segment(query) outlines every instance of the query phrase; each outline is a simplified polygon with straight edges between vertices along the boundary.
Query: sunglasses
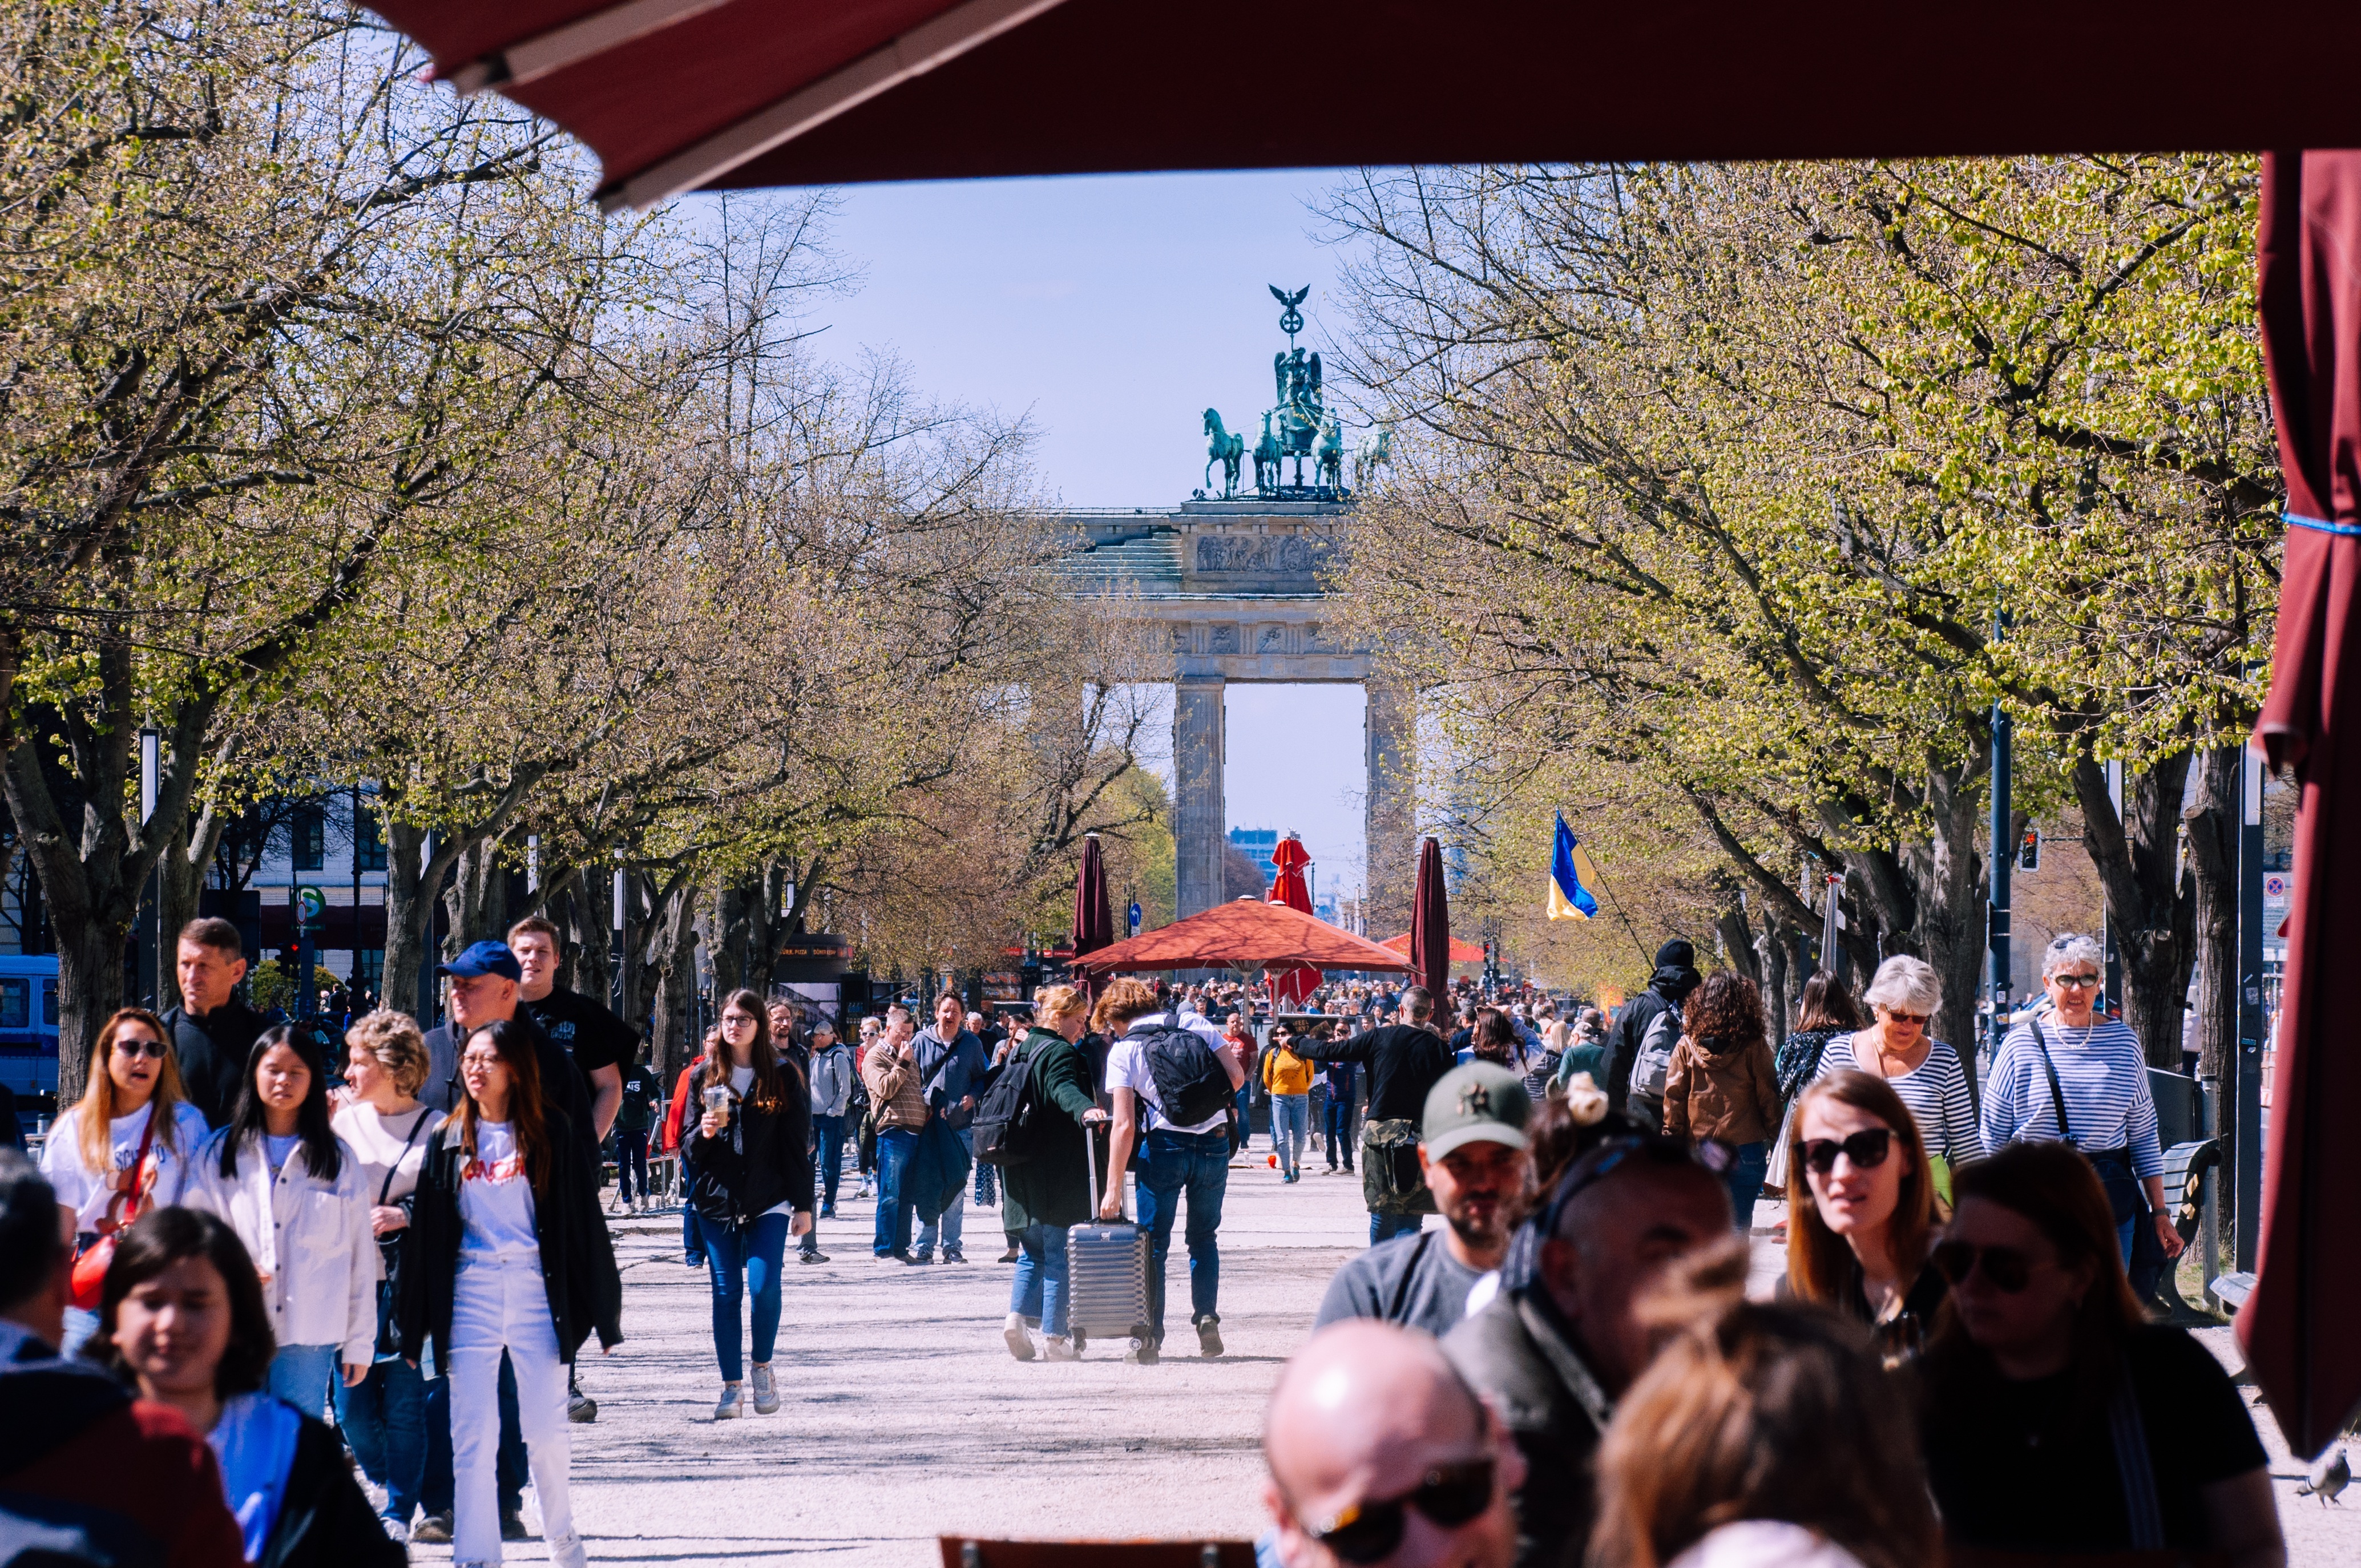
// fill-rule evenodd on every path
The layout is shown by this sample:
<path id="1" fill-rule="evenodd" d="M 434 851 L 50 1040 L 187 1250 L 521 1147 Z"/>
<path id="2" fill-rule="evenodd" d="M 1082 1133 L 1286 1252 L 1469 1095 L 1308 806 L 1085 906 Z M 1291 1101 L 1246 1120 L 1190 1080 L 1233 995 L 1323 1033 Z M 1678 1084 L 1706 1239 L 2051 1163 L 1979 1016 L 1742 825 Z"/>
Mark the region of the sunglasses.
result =
<path id="1" fill-rule="evenodd" d="M 167 1058 L 169 1047 L 164 1042 L 153 1039 L 117 1038 L 110 1047 L 111 1052 L 127 1057 L 143 1056 L 159 1061 Z"/>
<path id="2" fill-rule="evenodd" d="M 1880 1008 L 1883 1015 L 1889 1022 L 1922 1026 L 1928 1023 L 1930 1015 L 1905 1012 L 1886 1008 Z"/>
<path id="3" fill-rule="evenodd" d="M 1948 1241 L 1934 1247 L 1929 1259 L 1954 1288 L 1980 1267 L 1987 1282 L 2003 1293 L 2015 1294 L 2026 1288 L 2032 1265 L 2025 1254 L 2017 1249 L 1999 1246 L 1979 1247 L 1964 1241 Z"/>
<path id="4" fill-rule="evenodd" d="M 2100 983 L 2100 977 L 2093 973 L 2078 974 L 2059 974 L 2048 977 L 2051 981 L 2062 987 L 2084 990 L 2096 988 Z"/>
<path id="5" fill-rule="evenodd" d="M 1813 1173 L 1825 1176 L 1830 1173 L 1840 1153 L 1859 1170 L 1880 1167 L 1890 1155 L 1893 1134 L 1890 1129 L 1881 1127 L 1860 1131 L 1839 1141 L 1825 1139 L 1798 1140 L 1796 1146 L 1799 1156 Z"/>
<path id="6" fill-rule="evenodd" d="M 1366 1500 L 1348 1506 L 1323 1527 L 1308 1528 L 1307 1532 L 1343 1561 L 1365 1565 L 1381 1562 L 1400 1549 L 1406 1527 L 1406 1510 L 1413 1508 L 1439 1528 L 1455 1529 L 1477 1518 L 1489 1507 L 1496 1493 L 1496 1461 L 1487 1457 L 1430 1469 L 1414 1489 L 1391 1498 Z"/>

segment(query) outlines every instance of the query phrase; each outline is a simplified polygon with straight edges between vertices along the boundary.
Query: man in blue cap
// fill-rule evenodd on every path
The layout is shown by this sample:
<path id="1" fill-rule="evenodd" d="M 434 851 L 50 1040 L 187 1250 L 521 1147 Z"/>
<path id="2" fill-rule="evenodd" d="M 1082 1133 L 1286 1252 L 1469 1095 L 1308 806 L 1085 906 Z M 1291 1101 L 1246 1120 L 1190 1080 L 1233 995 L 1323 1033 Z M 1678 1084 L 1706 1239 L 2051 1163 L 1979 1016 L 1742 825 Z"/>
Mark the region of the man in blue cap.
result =
<path id="1" fill-rule="evenodd" d="M 448 1114 L 465 1092 L 458 1077 L 459 1048 L 473 1031 L 502 1019 L 515 1020 L 533 1040 L 543 1090 L 544 1111 L 560 1111 L 584 1135 L 580 1142 L 595 1161 L 593 1109 L 585 1076 L 520 1005 L 521 963 L 505 943 L 487 940 L 474 943 L 435 972 L 449 979 L 448 1020 L 425 1035 L 430 1070 L 417 1098 Z M 428 1465 L 420 1500 L 425 1514 L 412 1540 L 430 1543 L 449 1541 L 455 1491 L 449 1435 L 448 1376 L 427 1384 Z M 499 1387 L 501 1424 L 498 1465 L 503 1540 L 526 1538 L 521 1503 L 529 1458 L 518 1425 L 515 1386 L 504 1356 Z"/>

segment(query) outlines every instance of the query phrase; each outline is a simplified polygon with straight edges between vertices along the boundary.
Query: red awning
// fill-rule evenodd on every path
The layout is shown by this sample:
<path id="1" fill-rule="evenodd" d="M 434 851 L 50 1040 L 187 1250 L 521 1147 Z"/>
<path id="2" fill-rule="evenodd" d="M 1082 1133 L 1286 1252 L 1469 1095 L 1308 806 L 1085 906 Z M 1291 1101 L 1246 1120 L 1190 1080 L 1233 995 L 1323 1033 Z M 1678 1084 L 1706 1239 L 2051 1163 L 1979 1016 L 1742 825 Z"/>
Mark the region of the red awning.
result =
<path id="1" fill-rule="evenodd" d="M 2361 146 L 2361 98 L 2350 80 L 2361 49 L 2361 7 L 2347 0 L 2252 0 L 2230 12 L 2201 0 L 1993 0 L 1971 8 L 1827 0 L 1809 8 L 1711 0 L 1642 5 L 1470 0 L 1448 7 L 1406 0 L 378 0 L 375 9 L 429 49 L 441 72 L 465 90 L 489 86 L 566 127 L 602 159 L 609 203 L 645 205 L 687 190 L 1057 173 L 1616 159 L 1667 159 Z"/>
<path id="2" fill-rule="evenodd" d="M 1231 967 L 1256 969 L 1305 965 L 1329 970 L 1402 971 L 1410 967 L 1400 956 L 1303 912 L 1257 899 L 1240 898 L 1078 958 L 1073 967 L 1090 970 L 1154 970 Z"/>
<path id="3" fill-rule="evenodd" d="M 1481 944 L 1468 942 L 1455 937 L 1450 939 L 1450 961 L 1455 964 L 1470 964 L 1480 963 L 1485 956 Z M 1380 945 L 1406 957 L 1411 951 L 1411 935 L 1406 932 L 1385 941 Z"/>

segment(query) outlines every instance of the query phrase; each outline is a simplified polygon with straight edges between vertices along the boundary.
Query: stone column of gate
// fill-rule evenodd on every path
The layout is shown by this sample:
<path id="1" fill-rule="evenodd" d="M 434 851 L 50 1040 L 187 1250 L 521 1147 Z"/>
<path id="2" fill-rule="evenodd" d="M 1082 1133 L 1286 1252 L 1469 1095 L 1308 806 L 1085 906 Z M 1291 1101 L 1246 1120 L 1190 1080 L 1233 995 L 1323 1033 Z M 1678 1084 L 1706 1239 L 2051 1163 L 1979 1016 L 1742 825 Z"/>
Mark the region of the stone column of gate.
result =
<path id="1" fill-rule="evenodd" d="M 1184 916 L 1203 911 L 1223 900 L 1223 857 L 1224 839 L 1224 680 L 1220 674 L 1183 674 L 1175 682 L 1173 735 L 1177 915 Z"/>
<path id="2" fill-rule="evenodd" d="M 1413 695 L 1409 688 L 1373 679 L 1365 685 L 1367 762 L 1365 879 L 1367 937 L 1381 942 L 1407 929 L 1415 873 L 1416 848 L 1413 839 L 1416 768 Z"/>

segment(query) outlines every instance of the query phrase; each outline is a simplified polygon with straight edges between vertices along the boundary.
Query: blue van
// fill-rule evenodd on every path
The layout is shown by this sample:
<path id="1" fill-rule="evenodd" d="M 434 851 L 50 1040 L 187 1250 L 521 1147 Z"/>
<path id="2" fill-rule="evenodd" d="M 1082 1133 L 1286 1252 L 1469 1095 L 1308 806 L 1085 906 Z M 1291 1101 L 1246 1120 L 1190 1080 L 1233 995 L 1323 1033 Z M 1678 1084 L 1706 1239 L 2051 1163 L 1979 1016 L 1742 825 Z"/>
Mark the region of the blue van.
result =
<path id="1" fill-rule="evenodd" d="M 58 1087 L 60 1029 L 58 961 L 56 956 L 0 955 L 0 1082 L 19 1096 L 54 1094 Z"/>

